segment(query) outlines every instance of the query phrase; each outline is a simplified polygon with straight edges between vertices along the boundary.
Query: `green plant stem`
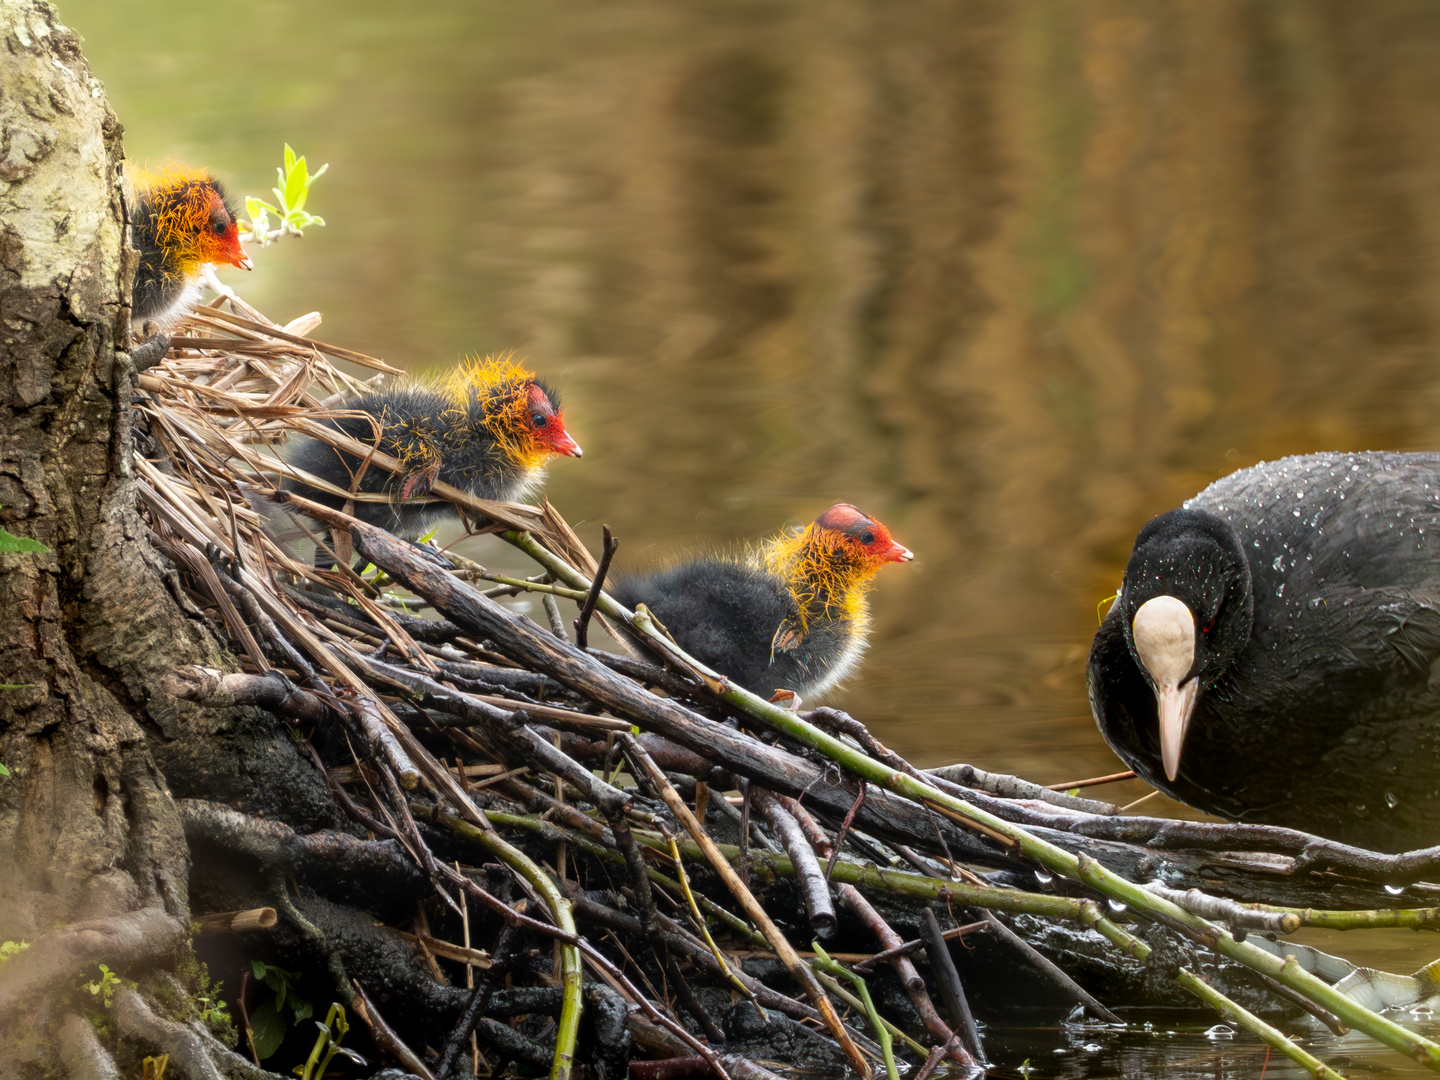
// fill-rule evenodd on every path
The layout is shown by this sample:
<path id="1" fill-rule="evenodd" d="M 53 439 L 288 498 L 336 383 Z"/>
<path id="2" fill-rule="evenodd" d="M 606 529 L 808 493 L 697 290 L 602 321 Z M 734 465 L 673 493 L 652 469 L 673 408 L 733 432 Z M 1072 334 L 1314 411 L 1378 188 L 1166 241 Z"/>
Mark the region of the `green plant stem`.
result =
<path id="1" fill-rule="evenodd" d="M 876 1009 L 865 981 L 861 976 L 846 969 L 827 954 L 817 940 L 811 944 L 815 954 L 814 965 L 818 971 L 823 971 L 836 978 L 843 977 L 851 982 L 857 991 L 866 1015 L 881 1047 L 888 1080 L 900 1080 L 895 1064 L 891 1034 Z"/>
<path id="2" fill-rule="evenodd" d="M 674 838 L 669 838 L 669 846 L 680 888 L 690 908 L 694 920 L 719 967 L 723 978 L 743 993 L 748 993 L 743 986 L 735 978 L 724 955 L 715 942 L 701 913 L 695 896 L 691 889 L 684 869 L 680 851 Z"/>
<path id="3" fill-rule="evenodd" d="M 532 816 L 510 814 L 499 811 L 487 811 L 487 817 L 495 825 L 522 829 L 538 834 L 548 840 L 554 841 L 562 839 L 596 858 L 625 865 L 624 854 L 596 842 L 592 838 Z M 769 949 L 765 937 L 740 918 L 702 894 L 697 894 L 696 899 L 705 913 L 722 921 L 734 931 L 759 947 Z M 651 880 L 678 893 L 682 890 L 678 881 L 652 866 L 647 866 L 647 873 Z M 690 841 L 681 841 L 682 850 L 691 850 L 691 857 L 698 857 L 698 851 Z"/>
<path id="4" fill-rule="evenodd" d="M 536 583 L 501 575 L 485 573 L 479 576 L 484 580 L 503 585 L 521 591 L 549 594 L 583 603 L 588 593 L 582 591 L 549 584 Z"/>
<path id="5" fill-rule="evenodd" d="M 549 1080 L 569 1080 L 573 1069 L 579 1026 L 583 1004 L 581 951 L 576 946 L 561 942 L 558 946 L 560 951 L 562 974 L 562 1004 L 556 1032 L 556 1046 Z M 549 910 L 556 927 L 573 938 L 578 935 L 570 904 L 547 874 L 527 856 L 495 833 L 455 820 L 452 827 L 462 828 L 467 837 L 483 845 L 513 869 L 520 873 L 541 897 Z"/>
<path id="6" fill-rule="evenodd" d="M 1071 853 L 969 803 L 878 761 L 791 713 L 731 683 L 686 654 L 602 592 L 596 608 L 645 638 L 660 652 L 717 683 L 721 699 L 772 728 L 821 753 L 864 780 L 930 808 L 1034 860 L 1049 871 L 1085 883 L 1107 897 L 1123 902 L 1142 913 L 1195 930 L 1218 952 L 1236 962 L 1267 975 L 1325 1007 L 1347 1024 L 1440 1073 L 1440 1045 L 1350 1000 L 1289 959 L 1283 961 L 1166 900 L 1148 892 L 1092 860 Z M 501 536 L 529 554 L 555 577 L 578 589 L 588 588 L 588 580 L 529 536 L 508 531 Z"/>
<path id="7" fill-rule="evenodd" d="M 1218 1012 L 1249 1030 L 1275 1049 L 1295 1061 L 1313 1075 L 1324 1080 L 1346 1080 L 1343 1076 L 1298 1046 L 1281 1032 L 1230 999 L 1187 969 L 1179 968 L 1173 975 L 1174 981 Z M 1100 915 L 1099 906 L 1094 906 L 1093 928 L 1108 940 L 1140 961 L 1145 962 L 1151 954 L 1151 947 Z"/>
<path id="8" fill-rule="evenodd" d="M 868 893 L 881 892 L 929 902 L 950 902 L 1018 914 L 1027 914 L 1085 922 L 1087 900 L 938 880 L 907 871 L 888 870 L 842 858 L 835 861 L 831 881 L 852 884 Z M 498 827 L 521 828 L 552 840 L 563 839 L 595 857 L 624 865 L 624 855 L 578 833 L 529 816 L 487 810 L 487 818 Z M 789 855 L 750 849 L 752 868 L 792 880 L 797 874 Z M 766 941 L 738 917 L 696 895 L 702 907 L 763 947 Z M 669 859 L 668 840 L 660 835 L 634 829 L 634 838 L 642 845 Z M 681 838 L 675 841 L 685 858 L 702 859 L 704 854 L 693 840 Z M 679 882 L 652 867 L 648 872 L 652 880 L 681 892 Z M 716 847 L 731 861 L 739 858 L 739 846 L 716 842 Z"/>
<path id="9" fill-rule="evenodd" d="M 348 1025 L 344 1007 L 338 1003 L 332 1003 L 326 1019 L 324 1028 L 320 1033 L 301 1074 L 301 1080 L 321 1080 L 328 1068 L 329 1064 L 338 1053 L 340 1044 L 348 1030 Z M 335 1037 L 338 1028 L 339 1038 Z M 323 1060 L 319 1057 L 324 1052 Z"/>
<path id="10" fill-rule="evenodd" d="M 1248 907 L 1257 911 L 1297 915 L 1301 926 L 1342 931 L 1368 929 L 1406 928 L 1416 930 L 1440 930 L 1440 908 L 1347 911 L 1289 907 L 1249 903 Z"/>
<path id="11" fill-rule="evenodd" d="M 1289 1057 L 1312 1074 L 1324 1080 L 1347 1080 L 1344 1076 L 1307 1052 L 1278 1030 L 1217 991 L 1205 981 L 1188 970 L 1182 969 L 1175 974 L 1175 981 L 1203 1001 L 1258 1036 L 1273 1048 Z"/>
<path id="12" fill-rule="evenodd" d="M 1092 859 L 1080 856 L 1077 861 L 1077 877 L 1083 882 L 1103 891 L 1115 898 L 1140 910 L 1157 911 L 1161 916 L 1198 932 L 1215 951 L 1298 991 L 1333 1013 L 1344 1023 L 1373 1037 L 1436 1071 L 1440 1071 L 1440 1046 L 1365 1008 L 1299 966 L 1293 957 L 1282 959 L 1244 942 L 1237 942 L 1230 933 L 1164 901 L 1157 905 L 1137 903 L 1140 898 L 1158 899 L 1148 892 L 1105 869 Z"/>
<path id="13" fill-rule="evenodd" d="M 806 964 L 715 843 L 659 767 L 632 735 L 620 734 L 619 741 L 632 769 L 638 769 L 651 789 L 660 797 L 673 815 L 698 844 L 705 862 L 709 863 L 750 920 L 763 932 L 790 975 L 800 986 L 843 1051 L 852 1069 L 865 1080 L 871 1080 L 872 1072 L 834 1007 L 833 1003 L 815 978 L 813 970 Z"/>
<path id="14" fill-rule="evenodd" d="M 816 976 L 828 991 L 857 1013 L 864 1012 L 864 1003 L 839 980 L 823 970 L 816 969 Z M 879 1021 L 892 1038 L 901 1040 L 914 1054 L 923 1059 L 928 1055 L 929 1049 L 913 1038 L 892 1022 L 877 1013 Z"/>
<path id="15" fill-rule="evenodd" d="M 961 882 L 939 880 L 908 872 L 887 870 L 845 859 L 836 859 L 831 875 L 831 882 L 854 885 L 866 892 L 886 892 L 899 896 L 931 902 L 953 901 L 958 904 L 1008 912 L 1038 915 L 1055 919 L 1083 920 L 1086 900 L 1029 893 L 1018 890 L 969 885 Z M 749 855 L 752 862 L 777 876 L 794 879 L 798 874 L 788 855 L 751 849 Z M 634 834 L 639 844 L 663 851 L 662 841 L 637 829 Z M 700 858 L 698 847 L 689 841 L 679 841 L 682 852 L 688 858 Z M 729 860 L 739 859 L 738 845 L 716 844 Z"/>

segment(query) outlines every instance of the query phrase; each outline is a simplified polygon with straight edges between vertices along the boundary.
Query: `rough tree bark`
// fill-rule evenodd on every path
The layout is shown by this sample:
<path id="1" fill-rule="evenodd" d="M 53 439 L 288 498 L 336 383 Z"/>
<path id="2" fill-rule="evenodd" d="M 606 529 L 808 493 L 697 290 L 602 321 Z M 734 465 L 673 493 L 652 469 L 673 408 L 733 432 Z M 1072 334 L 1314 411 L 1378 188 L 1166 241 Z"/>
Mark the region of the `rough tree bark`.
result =
<path id="1" fill-rule="evenodd" d="M 98 975 L 97 962 L 167 966 L 187 947 L 189 854 L 166 775 L 184 774 L 191 790 L 215 784 L 237 804 L 245 802 L 247 769 L 219 769 L 207 746 L 248 731 L 252 761 L 295 755 L 262 714 L 234 710 L 210 714 L 162 693 L 161 677 L 178 663 L 216 661 L 222 649 L 176 600 L 137 515 L 130 459 L 129 285 L 135 257 L 124 242 L 121 128 L 81 53 L 78 37 L 40 0 L 0 0 L 0 421 L 0 526 L 47 545 L 48 554 L 0 553 L 0 683 L 22 685 L 0 691 L 0 760 L 12 774 L 0 780 L 0 942 L 28 942 L 30 946 L 0 965 L 0 1076 L 104 1075 L 76 1045 L 72 1002 L 81 983 Z"/>

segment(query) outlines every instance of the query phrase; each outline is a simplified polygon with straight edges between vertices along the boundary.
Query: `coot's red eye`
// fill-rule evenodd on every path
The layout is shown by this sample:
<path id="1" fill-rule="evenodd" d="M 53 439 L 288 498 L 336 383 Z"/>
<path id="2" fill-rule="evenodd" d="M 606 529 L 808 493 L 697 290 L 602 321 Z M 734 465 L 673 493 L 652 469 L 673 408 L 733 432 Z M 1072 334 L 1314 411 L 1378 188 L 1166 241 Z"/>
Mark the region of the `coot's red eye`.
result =
<path id="1" fill-rule="evenodd" d="M 1202 629 L 1202 632 L 1208 634 L 1213 630 L 1215 623 L 1214 617 L 1210 618 Z"/>

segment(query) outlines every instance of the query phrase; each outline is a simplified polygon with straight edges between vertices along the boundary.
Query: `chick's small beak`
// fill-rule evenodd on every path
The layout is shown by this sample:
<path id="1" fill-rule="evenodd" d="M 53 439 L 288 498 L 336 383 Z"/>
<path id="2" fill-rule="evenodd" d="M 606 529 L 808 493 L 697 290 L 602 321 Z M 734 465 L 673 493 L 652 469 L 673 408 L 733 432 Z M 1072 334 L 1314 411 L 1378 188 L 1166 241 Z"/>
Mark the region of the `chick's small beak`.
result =
<path id="1" fill-rule="evenodd" d="M 893 547 L 889 557 L 890 561 L 903 562 L 908 562 L 914 560 L 914 554 L 909 550 L 900 545 L 896 544 Z"/>
<path id="2" fill-rule="evenodd" d="M 230 262 L 234 266 L 248 271 L 253 269 L 253 263 L 250 257 L 241 249 L 240 256 Z"/>
<path id="3" fill-rule="evenodd" d="M 553 450 L 557 453 L 576 458 L 581 458 L 583 454 L 582 448 L 568 433 L 563 431 L 556 436 L 552 445 Z"/>

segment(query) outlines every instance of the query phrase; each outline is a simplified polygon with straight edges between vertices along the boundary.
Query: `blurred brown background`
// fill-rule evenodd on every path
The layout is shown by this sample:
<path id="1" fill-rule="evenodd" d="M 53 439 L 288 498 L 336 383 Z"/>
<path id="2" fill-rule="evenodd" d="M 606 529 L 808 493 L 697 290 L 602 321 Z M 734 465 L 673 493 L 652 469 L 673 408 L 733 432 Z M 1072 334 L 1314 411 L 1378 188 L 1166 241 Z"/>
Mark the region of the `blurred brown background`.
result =
<path id="1" fill-rule="evenodd" d="M 938 2 L 501 2 L 61 0 L 124 124 L 130 157 L 209 165 L 240 194 L 267 194 L 283 141 L 330 169 L 310 198 L 329 226 L 257 254 L 254 275 L 222 274 L 277 318 L 324 311 L 322 337 L 422 370 L 464 353 L 513 348 L 560 386 L 585 460 L 553 467 L 549 496 L 589 540 L 610 522 L 631 564 L 674 550 L 759 536 L 846 499 L 883 519 L 918 558 L 878 579 L 874 645 L 860 676 L 832 698 L 920 763 L 961 760 L 1050 782 L 1117 768 L 1089 719 L 1082 672 L 1099 600 L 1113 592 L 1137 528 L 1220 475 L 1264 458 L 1323 449 L 1440 448 L 1437 257 L 1440 247 L 1440 5 L 1424 2 Z"/>

